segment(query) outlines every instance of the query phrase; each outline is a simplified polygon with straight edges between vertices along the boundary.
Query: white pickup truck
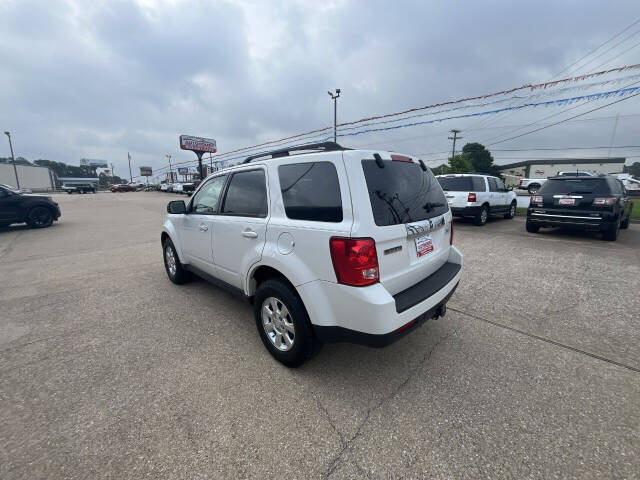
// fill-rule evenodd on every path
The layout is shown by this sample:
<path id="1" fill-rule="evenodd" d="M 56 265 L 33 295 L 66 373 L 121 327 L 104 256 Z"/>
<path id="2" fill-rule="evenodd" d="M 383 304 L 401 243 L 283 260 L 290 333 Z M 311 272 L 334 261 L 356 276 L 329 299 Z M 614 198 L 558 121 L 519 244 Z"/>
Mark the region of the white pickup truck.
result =
<path id="1" fill-rule="evenodd" d="M 517 188 L 520 189 L 527 190 L 532 195 L 536 193 L 540 188 L 547 180 L 547 178 L 521 178 Z M 594 176 L 594 173 L 589 172 L 585 171 L 560 171 L 556 176 Z"/>

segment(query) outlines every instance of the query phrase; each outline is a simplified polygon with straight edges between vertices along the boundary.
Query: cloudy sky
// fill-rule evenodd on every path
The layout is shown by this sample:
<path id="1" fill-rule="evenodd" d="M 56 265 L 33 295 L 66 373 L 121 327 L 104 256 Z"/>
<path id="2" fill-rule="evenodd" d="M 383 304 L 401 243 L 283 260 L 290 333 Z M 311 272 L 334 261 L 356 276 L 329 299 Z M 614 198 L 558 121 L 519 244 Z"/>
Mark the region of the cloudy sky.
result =
<path id="1" fill-rule="evenodd" d="M 175 162 L 190 160 L 196 155 L 178 150 L 178 135 L 184 133 L 215 138 L 221 152 L 331 125 L 334 110 L 326 90 L 340 88 L 339 121 L 347 121 L 548 80 L 640 18 L 640 3 L 636 0 L 608 2 L 559 0 L 531 2 L 497 1 L 404 2 L 366 1 L 229 1 L 133 0 L 127 1 L 67 0 L 0 0 L 0 128 L 11 131 L 16 155 L 31 159 L 44 158 L 78 164 L 81 157 L 103 159 L 115 164 L 116 174 L 125 174 L 127 152 L 131 152 L 134 166 L 151 165 L 157 169 L 165 165 L 165 154 L 171 154 Z M 566 106 L 529 109 L 497 116 L 451 121 L 341 139 L 344 144 L 423 154 L 424 159 L 436 160 L 452 147 L 446 132 L 453 127 L 463 130 L 463 142 L 505 138 L 515 129 L 557 113 L 553 118 L 533 126 L 551 123 L 613 101 L 609 98 L 562 113 Z M 616 145 L 640 145 L 640 95 L 555 127 L 494 146 L 498 149 L 549 148 L 573 146 L 603 146 Z M 575 75 L 640 62 L 640 26 L 639 22 L 604 47 L 563 73 Z M 607 151 L 494 152 L 501 164 L 516 158 L 610 155 Z M 614 149 L 611 155 L 638 156 L 640 149 Z M 0 156 L 8 156 L 8 148 L 0 142 Z M 590 91 L 620 88 L 624 83 Z M 615 116 L 620 115 L 614 137 Z"/>

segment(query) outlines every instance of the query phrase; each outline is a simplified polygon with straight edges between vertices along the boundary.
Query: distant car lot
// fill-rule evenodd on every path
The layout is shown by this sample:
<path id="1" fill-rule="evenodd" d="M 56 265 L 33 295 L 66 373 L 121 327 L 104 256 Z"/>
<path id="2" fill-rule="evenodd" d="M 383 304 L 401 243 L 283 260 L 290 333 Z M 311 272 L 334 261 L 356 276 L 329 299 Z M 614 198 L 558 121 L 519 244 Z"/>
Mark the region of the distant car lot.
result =
<path id="1" fill-rule="evenodd" d="M 178 289 L 167 280 L 161 258 L 159 230 L 169 197 L 159 192 L 138 192 L 125 195 L 54 195 L 65 215 L 49 229 L 35 230 L 20 225 L 0 230 L 0 271 L 4 280 L 0 295 L 0 420 L 0 478 L 70 478 L 93 472 L 112 477 L 151 476 L 168 478 L 289 476 L 298 478 L 507 477 L 633 478 L 640 471 L 638 419 L 640 415 L 640 300 L 635 279 L 640 275 L 640 224 L 634 222 L 615 243 L 602 242 L 598 234 L 544 230 L 537 234 L 526 234 L 523 215 L 509 221 L 491 218 L 483 228 L 474 227 L 472 219 L 457 220 L 454 242 L 465 255 L 464 275 L 444 319 L 429 322 L 412 335 L 383 350 L 341 344 L 327 345 L 315 361 L 295 372 L 278 365 L 260 345 L 249 305 L 202 281 Z"/>

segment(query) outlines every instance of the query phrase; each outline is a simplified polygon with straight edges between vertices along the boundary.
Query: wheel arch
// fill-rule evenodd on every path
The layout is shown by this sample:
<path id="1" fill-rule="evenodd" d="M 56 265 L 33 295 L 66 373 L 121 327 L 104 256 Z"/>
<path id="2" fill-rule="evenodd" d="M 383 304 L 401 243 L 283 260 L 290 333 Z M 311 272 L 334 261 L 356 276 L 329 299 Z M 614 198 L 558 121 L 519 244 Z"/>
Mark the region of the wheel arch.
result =
<path id="1" fill-rule="evenodd" d="M 277 278 L 290 286 L 293 290 L 297 292 L 297 290 L 294 284 L 287 275 L 283 273 L 278 269 L 270 265 L 264 264 L 258 264 L 251 268 L 247 276 L 246 289 L 245 293 L 250 297 L 254 296 L 259 284 L 270 278 Z"/>

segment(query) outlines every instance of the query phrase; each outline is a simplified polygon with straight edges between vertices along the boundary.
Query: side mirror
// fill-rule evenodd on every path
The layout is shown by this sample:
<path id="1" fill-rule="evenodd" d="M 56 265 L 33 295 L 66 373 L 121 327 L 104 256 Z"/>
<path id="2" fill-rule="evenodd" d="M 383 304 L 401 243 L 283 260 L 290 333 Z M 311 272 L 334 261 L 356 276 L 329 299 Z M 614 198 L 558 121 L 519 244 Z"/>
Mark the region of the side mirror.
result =
<path id="1" fill-rule="evenodd" d="M 168 203 L 167 208 L 167 213 L 172 214 L 185 214 L 186 212 L 186 206 L 184 201 L 182 200 L 178 200 L 176 201 L 172 201 Z"/>
<path id="2" fill-rule="evenodd" d="M 513 186 L 510 186 L 506 187 L 507 192 L 508 191 L 512 191 L 513 190 Z"/>

